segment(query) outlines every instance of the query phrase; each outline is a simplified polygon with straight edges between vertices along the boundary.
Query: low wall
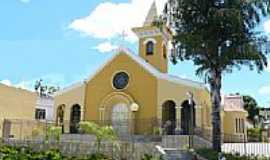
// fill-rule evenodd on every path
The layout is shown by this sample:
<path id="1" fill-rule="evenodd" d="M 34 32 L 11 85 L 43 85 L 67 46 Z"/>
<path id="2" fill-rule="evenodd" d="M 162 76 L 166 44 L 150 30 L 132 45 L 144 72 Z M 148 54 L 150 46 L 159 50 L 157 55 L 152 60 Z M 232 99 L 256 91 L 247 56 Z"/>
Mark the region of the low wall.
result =
<path id="1" fill-rule="evenodd" d="M 197 149 L 202 148 L 210 148 L 212 147 L 212 143 L 209 141 L 203 138 L 198 136 L 180 135 L 171 135 L 169 136 L 163 136 L 162 139 L 162 146 L 166 148 L 170 148 L 183 149 L 181 150 L 191 148 Z"/>
<path id="2" fill-rule="evenodd" d="M 32 148 L 35 151 L 44 151 L 49 149 L 56 148 L 60 150 L 62 154 L 69 156 L 85 156 L 90 155 L 97 152 L 96 142 L 75 142 L 77 141 L 69 142 L 62 142 L 64 141 L 57 143 L 56 142 L 44 143 L 43 141 L 11 140 L 3 140 L 4 144 L 11 146 L 15 146 L 28 147 Z M 138 143 L 122 142 L 118 142 L 118 145 L 111 143 L 107 142 L 103 142 L 101 145 L 101 153 L 102 153 L 110 157 L 117 159 L 140 160 L 144 155 L 145 154 L 149 154 L 153 155 L 156 157 L 162 156 L 161 155 L 158 151 L 155 146 L 161 144 L 157 143 Z"/>
<path id="3" fill-rule="evenodd" d="M 191 147 L 195 149 L 206 148 L 212 148 L 212 143 L 209 141 L 201 137 L 196 136 L 192 136 L 192 141 L 193 139 L 192 146 L 194 147 Z"/>

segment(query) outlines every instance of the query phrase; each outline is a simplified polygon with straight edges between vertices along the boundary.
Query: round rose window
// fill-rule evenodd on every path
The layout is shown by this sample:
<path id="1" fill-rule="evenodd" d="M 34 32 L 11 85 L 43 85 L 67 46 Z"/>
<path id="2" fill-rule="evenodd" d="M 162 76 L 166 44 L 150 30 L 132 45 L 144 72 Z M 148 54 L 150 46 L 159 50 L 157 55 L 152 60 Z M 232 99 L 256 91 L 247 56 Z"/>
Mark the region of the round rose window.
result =
<path id="1" fill-rule="evenodd" d="M 120 72 L 116 74 L 115 75 L 113 79 L 113 84 L 114 88 L 118 89 L 122 89 L 126 88 L 127 84 L 128 86 L 129 81 L 129 77 L 127 73 L 123 72 Z"/>

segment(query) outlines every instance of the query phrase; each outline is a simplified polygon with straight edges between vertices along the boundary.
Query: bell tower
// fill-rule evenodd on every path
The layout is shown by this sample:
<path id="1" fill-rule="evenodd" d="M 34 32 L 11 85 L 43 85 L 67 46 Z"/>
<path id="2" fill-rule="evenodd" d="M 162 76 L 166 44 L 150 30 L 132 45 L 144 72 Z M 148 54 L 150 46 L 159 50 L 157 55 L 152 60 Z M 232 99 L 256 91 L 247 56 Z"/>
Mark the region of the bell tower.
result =
<path id="1" fill-rule="evenodd" d="M 167 28 L 162 30 L 153 24 L 157 19 L 158 17 L 156 5 L 155 1 L 154 1 L 149 11 L 144 23 L 142 27 L 137 27 L 132 29 L 134 33 L 138 36 L 139 40 L 139 54 L 145 61 L 149 63 L 159 70 L 160 72 L 167 73 L 168 69 L 168 54 L 167 56 L 168 50 L 168 42 L 170 38 L 170 36 L 169 32 Z"/>

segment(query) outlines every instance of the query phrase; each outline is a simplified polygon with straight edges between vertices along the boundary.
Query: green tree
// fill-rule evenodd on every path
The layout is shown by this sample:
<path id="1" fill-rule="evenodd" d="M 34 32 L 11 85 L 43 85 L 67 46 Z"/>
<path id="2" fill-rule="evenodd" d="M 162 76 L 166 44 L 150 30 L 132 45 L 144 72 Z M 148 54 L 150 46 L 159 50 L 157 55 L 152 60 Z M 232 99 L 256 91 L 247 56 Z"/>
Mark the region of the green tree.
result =
<path id="1" fill-rule="evenodd" d="M 244 108 L 248 113 L 248 119 L 249 119 L 254 122 L 254 117 L 257 115 L 259 115 L 259 109 L 258 105 L 256 101 L 253 97 L 246 95 L 244 96 L 243 97 L 244 104 Z"/>
<path id="2" fill-rule="evenodd" d="M 262 71 L 267 65 L 267 58 L 265 54 L 270 51 L 267 47 L 267 38 L 260 33 L 254 31 L 255 27 L 261 22 L 263 16 L 269 15 L 270 11 L 270 0 L 168 0 L 163 13 L 156 25 L 167 27 L 173 34 L 172 42 L 173 48 L 171 52 L 171 59 L 175 64 L 179 60 L 192 60 L 197 67 L 196 74 L 203 77 L 210 87 L 212 106 L 212 129 L 213 148 L 217 151 L 221 151 L 221 126 L 220 121 L 221 99 L 222 78 L 225 73 L 232 72 L 234 68 L 240 69 L 242 65 L 246 65 L 251 69 L 257 68 L 258 72 Z"/>
<path id="3" fill-rule="evenodd" d="M 39 81 L 38 79 L 35 83 L 34 88 L 37 93 L 39 93 L 39 96 L 45 96 L 49 97 L 54 95 L 53 94 L 60 90 L 60 87 L 51 86 L 43 84 L 44 82 L 41 78 Z"/>
<path id="4" fill-rule="evenodd" d="M 80 130 L 84 133 L 88 134 L 92 134 L 96 136 L 97 152 L 100 153 L 101 142 L 105 140 L 110 141 L 114 141 L 118 138 L 117 137 L 112 127 L 108 126 L 100 126 L 95 123 L 91 122 L 86 122 L 86 121 L 84 122 L 80 122 Z"/>

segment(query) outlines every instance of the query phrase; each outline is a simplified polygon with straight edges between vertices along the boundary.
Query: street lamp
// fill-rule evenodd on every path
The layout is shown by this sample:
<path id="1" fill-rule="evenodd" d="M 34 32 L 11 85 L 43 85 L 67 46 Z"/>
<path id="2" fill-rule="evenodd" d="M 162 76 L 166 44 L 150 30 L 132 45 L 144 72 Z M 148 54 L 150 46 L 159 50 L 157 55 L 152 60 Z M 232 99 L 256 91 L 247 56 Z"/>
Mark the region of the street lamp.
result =
<path id="1" fill-rule="evenodd" d="M 194 125 L 193 118 L 193 105 L 194 107 L 193 94 L 191 92 L 187 92 L 188 102 L 188 104 L 190 108 L 190 123 L 188 129 L 189 127 L 189 147 L 193 146 L 193 129 Z"/>
<path id="2" fill-rule="evenodd" d="M 190 109 L 191 114 L 190 112 L 190 119 L 191 117 L 190 124 L 191 122 L 189 129 L 189 134 L 193 134 L 194 121 L 192 120 L 194 119 L 193 115 L 194 117 L 193 112 L 194 112 L 193 109 L 194 106 L 193 95 L 191 92 L 187 92 L 188 100 L 188 102 Z"/>

